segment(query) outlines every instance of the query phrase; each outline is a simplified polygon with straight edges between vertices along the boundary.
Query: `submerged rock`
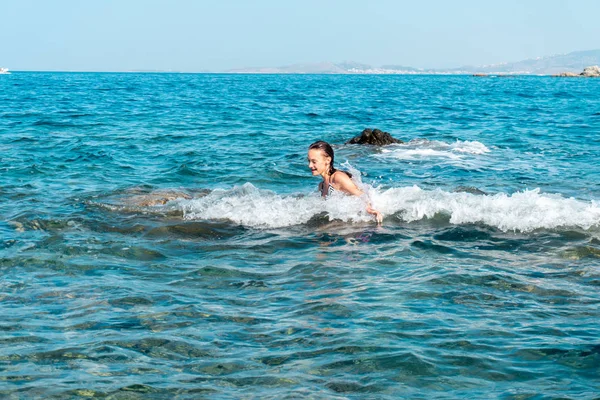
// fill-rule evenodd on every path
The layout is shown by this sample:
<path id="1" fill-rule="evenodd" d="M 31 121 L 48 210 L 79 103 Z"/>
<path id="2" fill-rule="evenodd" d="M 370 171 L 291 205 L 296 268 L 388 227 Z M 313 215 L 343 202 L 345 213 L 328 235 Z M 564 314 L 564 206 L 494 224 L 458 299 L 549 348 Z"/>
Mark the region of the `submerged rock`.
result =
<path id="1" fill-rule="evenodd" d="M 176 190 L 159 190 L 149 194 L 132 196 L 126 200 L 126 203 L 144 207 L 152 206 L 163 205 L 171 201 L 179 199 L 190 199 L 193 197 L 188 194 L 184 192 Z"/>
<path id="2" fill-rule="evenodd" d="M 392 144 L 400 144 L 405 142 L 394 138 L 387 132 L 382 131 L 378 129 L 371 129 L 367 128 L 362 131 L 361 135 L 355 137 L 346 142 L 346 144 L 364 144 L 382 146 Z"/>
<path id="3" fill-rule="evenodd" d="M 477 195 L 485 195 L 489 194 L 475 187 L 469 186 L 459 186 L 454 189 L 454 192 L 463 192 L 472 194 Z"/>

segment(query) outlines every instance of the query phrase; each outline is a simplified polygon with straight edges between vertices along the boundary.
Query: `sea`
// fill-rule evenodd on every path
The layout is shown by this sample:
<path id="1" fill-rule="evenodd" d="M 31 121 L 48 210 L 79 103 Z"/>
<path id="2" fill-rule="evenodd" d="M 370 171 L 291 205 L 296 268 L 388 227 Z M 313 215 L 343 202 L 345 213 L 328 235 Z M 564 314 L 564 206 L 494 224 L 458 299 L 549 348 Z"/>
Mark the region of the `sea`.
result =
<path id="1" fill-rule="evenodd" d="M 0 395 L 2 399 L 599 399 L 600 393 L 600 79 L 556 78 L 546 76 L 320 75 L 16 72 L 0 77 Z M 322 199 L 307 163 L 307 147 L 318 139 L 332 144 L 337 168 L 351 172 L 368 199 L 337 194 Z M 405 142 L 381 147 L 344 144 L 367 128 L 382 130 Z M 385 215 L 381 226 L 365 210 L 366 200 Z"/>

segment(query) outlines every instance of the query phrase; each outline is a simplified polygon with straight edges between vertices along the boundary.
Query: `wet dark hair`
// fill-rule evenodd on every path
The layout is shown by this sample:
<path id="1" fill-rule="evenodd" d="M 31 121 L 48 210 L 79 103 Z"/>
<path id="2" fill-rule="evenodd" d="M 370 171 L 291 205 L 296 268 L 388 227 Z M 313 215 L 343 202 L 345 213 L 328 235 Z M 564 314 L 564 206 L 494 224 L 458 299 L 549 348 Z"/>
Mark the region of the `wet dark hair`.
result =
<path id="1" fill-rule="evenodd" d="M 334 153 L 333 149 L 330 144 L 324 141 L 320 140 L 313 143 L 309 146 L 309 150 L 317 149 L 322 151 L 331 158 L 329 174 L 330 175 L 334 174 L 337 170 L 334 166 Z M 352 177 L 351 173 L 341 170 L 340 171 L 346 173 L 350 177 Z"/>

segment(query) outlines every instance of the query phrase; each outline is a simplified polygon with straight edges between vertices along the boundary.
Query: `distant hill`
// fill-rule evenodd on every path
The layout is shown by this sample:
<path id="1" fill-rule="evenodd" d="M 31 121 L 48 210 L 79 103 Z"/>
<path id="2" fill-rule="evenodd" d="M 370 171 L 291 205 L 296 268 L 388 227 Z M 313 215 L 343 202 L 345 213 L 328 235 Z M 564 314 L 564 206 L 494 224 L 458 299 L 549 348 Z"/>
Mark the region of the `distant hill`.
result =
<path id="1" fill-rule="evenodd" d="M 500 73 L 533 74 L 545 75 L 563 72 L 573 72 L 578 73 L 582 72 L 585 67 L 595 65 L 600 65 L 600 49 L 596 50 L 580 51 L 570 53 L 525 60 L 517 62 L 474 67 L 472 72 L 492 73 L 496 72 Z"/>
<path id="2" fill-rule="evenodd" d="M 578 51 L 564 54 L 542 57 L 515 62 L 476 66 L 465 66 L 457 68 L 441 69 L 422 69 L 408 66 L 390 65 L 384 65 L 380 67 L 375 67 L 365 64 L 348 61 L 337 63 L 328 62 L 297 64 L 282 67 L 248 68 L 226 71 L 232 73 L 278 73 L 301 74 L 468 74 L 477 73 L 496 74 L 549 75 L 564 72 L 571 72 L 580 73 L 586 66 L 600 65 L 600 49 L 596 50 Z"/>

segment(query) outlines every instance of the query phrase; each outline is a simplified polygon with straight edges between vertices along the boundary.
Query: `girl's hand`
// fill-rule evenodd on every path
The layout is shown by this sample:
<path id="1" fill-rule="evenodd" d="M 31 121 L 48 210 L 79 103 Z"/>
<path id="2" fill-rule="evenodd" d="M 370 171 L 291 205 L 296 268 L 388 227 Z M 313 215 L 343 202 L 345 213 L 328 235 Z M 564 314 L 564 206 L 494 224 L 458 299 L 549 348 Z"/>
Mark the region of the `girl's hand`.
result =
<path id="1" fill-rule="evenodd" d="M 369 214 L 374 215 L 378 224 L 381 225 L 383 220 L 383 215 L 378 211 L 374 209 L 369 206 L 368 205 L 366 210 Z"/>

